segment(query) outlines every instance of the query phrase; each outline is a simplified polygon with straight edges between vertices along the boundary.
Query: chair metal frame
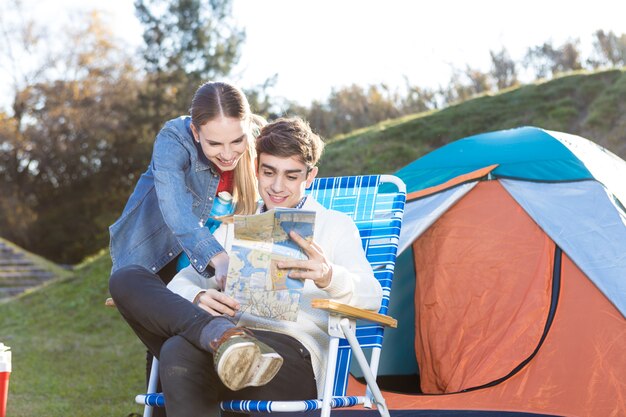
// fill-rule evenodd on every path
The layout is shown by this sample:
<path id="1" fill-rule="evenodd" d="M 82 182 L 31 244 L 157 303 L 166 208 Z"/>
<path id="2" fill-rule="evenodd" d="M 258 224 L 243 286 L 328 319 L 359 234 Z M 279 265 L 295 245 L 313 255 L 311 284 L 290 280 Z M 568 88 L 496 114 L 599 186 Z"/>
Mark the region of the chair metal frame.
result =
<path id="1" fill-rule="evenodd" d="M 328 332 L 330 339 L 330 347 L 322 398 L 303 401 L 225 401 L 221 403 L 222 410 L 245 412 L 297 412 L 321 409 L 321 417 L 329 417 L 331 409 L 359 405 L 369 408 L 375 405 L 382 417 L 389 417 L 389 411 L 376 381 L 378 366 L 385 326 L 396 327 L 397 321 L 388 315 L 389 299 L 406 196 L 406 186 L 399 178 L 392 175 L 364 175 L 360 176 L 317 178 L 307 192 L 325 207 L 346 213 L 354 220 L 359 230 L 366 255 L 383 290 L 383 303 L 378 313 L 345 305 L 326 299 L 313 300 L 312 306 L 329 312 Z M 145 406 L 143 416 L 151 417 L 153 406 L 164 406 L 164 396 L 160 393 L 156 393 L 158 380 L 158 360 L 154 358 L 146 394 L 137 395 L 134 401 Z M 346 396 L 348 376 L 353 353 L 367 383 L 367 390 L 363 396 Z M 368 364 L 363 348 L 371 348 L 371 356 Z"/>

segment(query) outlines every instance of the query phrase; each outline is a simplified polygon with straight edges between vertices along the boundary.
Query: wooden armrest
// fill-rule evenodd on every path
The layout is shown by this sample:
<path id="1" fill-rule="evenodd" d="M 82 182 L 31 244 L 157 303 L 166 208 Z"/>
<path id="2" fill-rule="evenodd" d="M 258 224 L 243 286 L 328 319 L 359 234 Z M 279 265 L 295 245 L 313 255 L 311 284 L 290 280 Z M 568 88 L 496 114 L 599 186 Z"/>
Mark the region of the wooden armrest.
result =
<path id="1" fill-rule="evenodd" d="M 114 300 L 111 298 L 107 298 L 105 302 L 105 306 L 108 307 L 114 307 L 116 306 Z"/>
<path id="2" fill-rule="evenodd" d="M 354 318 L 373 322 L 394 328 L 397 328 L 397 320 L 389 316 L 384 315 L 371 311 L 351 306 L 327 299 L 315 299 L 310 302 L 312 307 L 325 310 L 331 313 L 336 313 Z"/>

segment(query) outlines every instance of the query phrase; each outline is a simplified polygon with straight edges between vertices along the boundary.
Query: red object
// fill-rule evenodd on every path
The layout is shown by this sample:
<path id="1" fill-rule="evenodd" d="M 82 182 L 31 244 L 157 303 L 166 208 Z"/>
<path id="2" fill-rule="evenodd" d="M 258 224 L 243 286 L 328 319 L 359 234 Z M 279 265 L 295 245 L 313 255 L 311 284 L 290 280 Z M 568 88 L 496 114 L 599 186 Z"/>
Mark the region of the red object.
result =
<path id="1" fill-rule="evenodd" d="M 6 409 L 8 394 L 9 380 L 10 372 L 0 372 L 0 417 L 6 417 Z"/>
<path id="2" fill-rule="evenodd" d="M 220 179 L 217 190 L 216 194 L 222 191 L 227 191 L 232 194 L 233 192 L 234 170 L 229 171 L 220 171 Z"/>

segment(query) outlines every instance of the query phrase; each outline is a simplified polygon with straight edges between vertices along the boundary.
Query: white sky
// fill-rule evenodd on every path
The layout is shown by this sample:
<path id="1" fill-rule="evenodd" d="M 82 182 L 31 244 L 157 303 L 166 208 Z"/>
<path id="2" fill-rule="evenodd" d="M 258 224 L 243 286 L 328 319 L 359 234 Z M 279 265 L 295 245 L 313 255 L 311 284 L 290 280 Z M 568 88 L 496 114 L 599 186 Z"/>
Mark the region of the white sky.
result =
<path id="1" fill-rule="evenodd" d="M 591 46 L 591 35 L 596 29 L 612 30 L 618 34 L 626 33 L 626 0 L 596 0 L 592 2 L 576 2 L 561 0 L 498 1 L 494 0 L 439 0 L 435 1 L 403 0 L 233 0 L 233 14 L 239 25 L 246 29 L 247 37 L 234 81 L 243 87 L 255 86 L 277 72 L 279 81 L 272 94 L 307 104 L 313 99 L 324 100 L 333 88 L 355 83 L 363 86 L 385 82 L 392 87 L 404 85 L 404 75 L 414 85 L 433 87 L 446 84 L 450 76 L 450 64 L 462 69 L 467 64 L 487 72 L 490 64 L 489 51 L 506 47 L 513 59 L 520 60 L 527 48 L 551 40 L 558 46 L 569 38 L 579 38 L 584 52 Z M 97 8 L 110 13 L 115 34 L 136 46 L 141 43 L 141 28 L 135 16 L 133 0 L 24 0 L 37 6 L 27 9 L 44 18 L 50 15 L 52 23 L 60 21 L 58 10 L 86 9 Z"/>

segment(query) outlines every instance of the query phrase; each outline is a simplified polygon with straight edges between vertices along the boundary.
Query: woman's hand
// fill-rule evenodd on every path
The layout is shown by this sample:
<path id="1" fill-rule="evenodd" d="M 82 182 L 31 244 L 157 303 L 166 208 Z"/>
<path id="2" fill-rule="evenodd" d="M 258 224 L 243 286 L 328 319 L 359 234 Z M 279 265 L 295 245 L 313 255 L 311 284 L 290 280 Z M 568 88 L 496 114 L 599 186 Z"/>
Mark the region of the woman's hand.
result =
<path id="1" fill-rule="evenodd" d="M 213 267 L 215 271 L 215 278 L 219 288 L 224 290 L 228 271 L 229 258 L 226 252 L 220 252 L 209 261 L 209 266 Z"/>
<path id="2" fill-rule="evenodd" d="M 198 306 L 209 313 L 214 316 L 227 315 L 233 317 L 240 307 L 240 304 L 233 298 L 225 294 L 214 289 L 209 289 L 199 294 L 194 301 Z"/>
<path id="3" fill-rule="evenodd" d="M 277 266 L 282 269 L 292 269 L 288 278 L 299 279 L 309 279 L 313 281 L 317 287 L 324 288 L 331 284 L 332 276 L 332 267 L 325 256 L 321 247 L 314 241 L 307 241 L 295 232 L 291 231 L 290 236 L 302 249 L 307 256 L 309 260 L 287 260 L 278 262 Z"/>

